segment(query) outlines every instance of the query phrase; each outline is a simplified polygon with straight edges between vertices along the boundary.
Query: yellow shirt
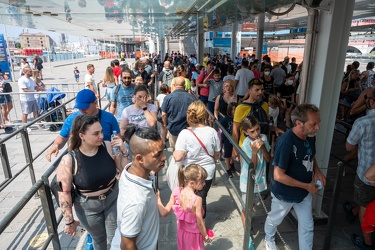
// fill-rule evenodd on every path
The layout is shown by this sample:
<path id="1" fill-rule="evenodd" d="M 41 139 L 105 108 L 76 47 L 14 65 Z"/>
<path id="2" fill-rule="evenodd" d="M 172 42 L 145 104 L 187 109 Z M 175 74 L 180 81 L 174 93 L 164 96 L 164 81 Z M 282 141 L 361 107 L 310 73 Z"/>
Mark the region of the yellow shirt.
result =
<path id="1" fill-rule="evenodd" d="M 239 128 L 239 146 L 241 147 L 243 142 L 246 137 L 242 129 L 241 123 L 242 123 L 243 118 L 250 114 L 251 106 L 245 104 L 241 104 L 237 106 L 234 116 L 233 121 L 240 124 Z M 262 107 L 265 111 L 268 117 L 269 113 L 269 108 L 267 102 L 263 102 Z"/>
<path id="2" fill-rule="evenodd" d="M 202 66 L 203 65 L 205 67 L 206 67 L 209 59 L 208 57 L 209 56 L 205 57 L 204 57 Z"/>

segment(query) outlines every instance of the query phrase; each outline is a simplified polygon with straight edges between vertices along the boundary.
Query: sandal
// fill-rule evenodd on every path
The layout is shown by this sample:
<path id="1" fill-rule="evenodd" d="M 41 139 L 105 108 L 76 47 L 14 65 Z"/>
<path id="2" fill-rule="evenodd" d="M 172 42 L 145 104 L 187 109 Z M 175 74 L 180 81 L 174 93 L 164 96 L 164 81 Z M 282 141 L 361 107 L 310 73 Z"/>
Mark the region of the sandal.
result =
<path id="1" fill-rule="evenodd" d="M 360 237 L 356 234 L 352 234 L 351 239 L 352 243 L 356 246 L 360 248 L 362 250 L 370 250 L 372 249 L 371 246 L 365 244 L 365 242 L 363 241 L 361 237 Z"/>
<path id="2" fill-rule="evenodd" d="M 346 213 L 346 218 L 347 222 L 352 223 L 355 221 L 356 217 L 357 216 L 353 214 L 352 209 L 355 207 L 348 201 L 347 201 L 343 203 L 343 208 Z"/>

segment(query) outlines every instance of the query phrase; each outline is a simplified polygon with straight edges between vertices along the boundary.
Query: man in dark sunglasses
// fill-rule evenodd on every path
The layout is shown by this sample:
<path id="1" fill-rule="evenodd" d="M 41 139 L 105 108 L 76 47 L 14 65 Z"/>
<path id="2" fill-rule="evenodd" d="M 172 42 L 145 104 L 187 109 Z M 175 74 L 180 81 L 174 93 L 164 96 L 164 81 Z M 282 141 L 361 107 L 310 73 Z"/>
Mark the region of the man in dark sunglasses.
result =
<path id="1" fill-rule="evenodd" d="M 49 162 L 53 153 L 56 157 L 58 154 L 60 149 L 64 147 L 69 138 L 70 131 L 72 127 L 73 122 L 76 117 L 82 114 L 92 116 L 97 116 L 99 119 L 102 127 L 103 137 L 103 141 L 110 141 L 113 131 L 120 132 L 119 126 L 114 116 L 110 113 L 106 111 L 99 109 L 97 103 L 97 99 L 94 92 L 89 89 L 84 89 L 77 93 L 76 99 L 76 103 L 74 108 L 80 110 L 68 116 L 63 125 L 59 134 L 50 148 L 46 151 L 46 157 Z"/>
<path id="2" fill-rule="evenodd" d="M 110 95 L 110 103 L 111 101 L 110 109 L 110 113 L 112 113 L 116 118 L 119 123 L 121 116 L 124 109 L 129 106 L 132 105 L 132 97 L 134 90 L 134 86 L 132 83 L 132 75 L 130 70 L 126 68 L 124 68 L 120 76 L 121 76 L 120 81 L 121 84 L 117 85 L 116 87 L 112 89 L 112 93 Z"/>

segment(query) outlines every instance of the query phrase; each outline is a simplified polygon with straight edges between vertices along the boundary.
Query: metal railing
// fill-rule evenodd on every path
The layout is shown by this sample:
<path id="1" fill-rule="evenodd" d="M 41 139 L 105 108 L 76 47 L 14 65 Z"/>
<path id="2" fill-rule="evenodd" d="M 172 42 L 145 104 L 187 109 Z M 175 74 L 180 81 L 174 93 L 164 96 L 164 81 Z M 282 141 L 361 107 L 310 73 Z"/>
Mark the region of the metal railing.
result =
<path id="1" fill-rule="evenodd" d="M 0 185 L 0 192 L 7 186 L 21 173 L 29 166 L 33 186 L 32 186 L 20 200 L 0 222 L 0 233 L 1 235 L 4 231 L 16 217 L 27 204 L 30 199 L 34 196 L 40 198 L 48 235 L 48 237 L 45 241 L 41 249 L 46 249 L 52 240 L 53 249 L 60 250 L 61 248 L 58 231 L 57 230 L 58 226 L 62 220 L 63 217 L 61 213 L 57 219 L 56 217 L 55 210 L 52 198 L 49 180 L 50 175 L 53 173 L 59 164 L 62 158 L 67 153 L 67 149 L 57 158 L 41 177 L 37 182 L 35 179 L 35 175 L 33 166 L 33 162 L 45 152 L 45 150 L 51 146 L 53 142 L 49 143 L 48 146 L 38 153 L 36 157 L 32 157 L 30 145 L 28 137 L 27 127 L 31 126 L 57 110 L 64 107 L 75 99 L 75 97 L 67 102 L 56 107 L 42 116 L 27 124 L 25 126 L 9 135 L 0 141 L 1 159 L 5 173 L 7 178 L 5 182 Z M 4 143 L 20 133 L 22 134 L 25 156 L 26 154 L 27 164 L 20 171 L 12 175 L 7 154 L 6 148 Z M 104 110 L 109 108 L 109 102 L 104 108 Z"/>

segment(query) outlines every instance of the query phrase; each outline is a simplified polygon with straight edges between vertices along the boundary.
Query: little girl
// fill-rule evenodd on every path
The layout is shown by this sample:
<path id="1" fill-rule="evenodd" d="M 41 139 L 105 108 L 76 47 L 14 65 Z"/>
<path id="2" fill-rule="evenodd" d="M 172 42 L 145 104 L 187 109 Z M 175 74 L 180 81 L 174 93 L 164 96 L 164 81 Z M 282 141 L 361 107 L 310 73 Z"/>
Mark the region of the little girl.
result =
<path id="1" fill-rule="evenodd" d="M 159 190 L 157 193 L 157 202 L 160 214 L 165 218 L 170 212 L 173 209 L 178 221 L 177 236 L 177 242 L 179 250 L 189 249 L 200 250 L 204 249 L 204 242 L 209 243 L 213 240 L 207 235 L 203 217 L 202 198 L 196 195 L 195 192 L 201 190 L 205 184 L 205 180 L 207 177 L 207 173 L 205 169 L 199 165 L 195 164 L 191 164 L 184 168 L 184 166 L 180 166 L 178 172 L 179 186 L 174 189 L 167 206 L 163 206 L 160 197 Z"/>
<path id="2" fill-rule="evenodd" d="M 232 156 L 233 146 L 225 135 L 222 135 L 222 140 L 224 151 L 224 157 L 226 166 L 227 174 L 229 178 L 233 178 L 233 174 L 232 171 L 234 172 L 235 171 L 234 166 L 234 164 L 232 160 Z M 230 102 L 227 107 L 227 114 L 223 117 L 219 119 L 220 122 L 230 135 L 232 133 L 233 119 L 236 107 L 237 107 L 237 103 L 235 102 Z"/>
<path id="3" fill-rule="evenodd" d="M 157 117 L 158 122 L 161 124 L 161 137 L 164 143 L 165 143 L 166 139 L 167 129 L 164 125 L 162 119 L 161 112 L 162 114 L 161 108 L 165 97 L 168 93 L 168 85 L 166 84 L 162 84 L 160 87 L 160 94 L 156 97 L 157 103 L 158 116 Z"/>
<path id="4" fill-rule="evenodd" d="M 242 149 L 247 155 L 251 160 L 254 166 L 255 174 L 255 182 L 254 189 L 255 197 L 259 198 L 258 194 L 263 191 L 267 190 L 266 167 L 266 162 L 270 162 L 270 146 L 267 140 L 266 135 L 260 133 L 260 128 L 258 120 L 254 117 L 245 117 L 242 121 L 241 125 L 244 132 L 247 136 L 244 141 L 242 145 Z M 242 198 L 245 204 L 246 202 L 246 196 L 248 177 L 249 163 L 248 165 L 244 160 L 241 167 L 240 184 L 240 189 L 242 193 Z M 242 220 L 244 226 L 245 224 L 245 208 L 243 208 L 242 213 Z M 255 198 L 254 201 L 255 204 Z"/>

